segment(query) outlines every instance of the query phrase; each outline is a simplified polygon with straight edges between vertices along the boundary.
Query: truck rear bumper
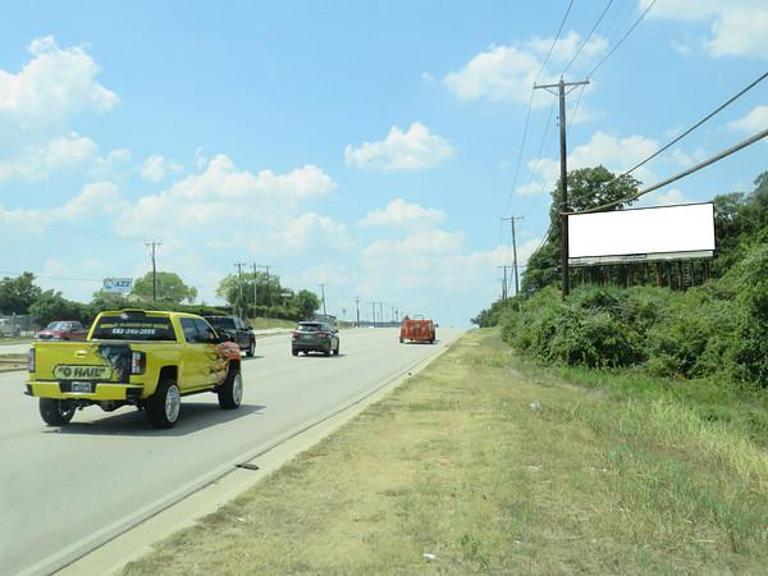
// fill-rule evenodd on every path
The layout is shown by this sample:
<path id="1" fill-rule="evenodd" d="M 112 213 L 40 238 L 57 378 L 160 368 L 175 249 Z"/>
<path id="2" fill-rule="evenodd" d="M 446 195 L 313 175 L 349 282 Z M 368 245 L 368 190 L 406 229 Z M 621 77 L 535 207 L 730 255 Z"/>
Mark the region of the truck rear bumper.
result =
<path id="1" fill-rule="evenodd" d="M 29 396 L 58 399 L 74 399 L 87 400 L 96 402 L 108 400 L 136 401 L 141 399 L 144 388 L 142 385 L 135 385 L 108 383 L 94 383 L 95 387 L 93 392 L 89 393 L 79 392 L 63 392 L 60 382 L 36 381 L 28 381 L 25 394 Z"/>

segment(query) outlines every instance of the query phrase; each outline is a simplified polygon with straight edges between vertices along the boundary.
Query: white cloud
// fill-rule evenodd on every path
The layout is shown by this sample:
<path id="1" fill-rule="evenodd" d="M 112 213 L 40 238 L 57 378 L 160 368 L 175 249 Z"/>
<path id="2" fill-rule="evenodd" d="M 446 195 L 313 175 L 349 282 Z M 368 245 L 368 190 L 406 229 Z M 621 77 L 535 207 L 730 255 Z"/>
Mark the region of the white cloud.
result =
<path id="1" fill-rule="evenodd" d="M 183 167 L 173 160 L 160 155 L 155 154 L 148 157 L 143 163 L 140 170 L 141 176 L 147 181 L 156 183 L 162 180 L 167 176 L 171 174 L 177 174 L 183 172 Z"/>
<path id="2" fill-rule="evenodd" d="M 406 132 L 393 125 L 385 140 L 377 142 L 364 142 L 360 147 L 347 146 L 345 152 L 346 164 L 352 166 L 364 169 L 376 169 L 387 171 L 421 170 L 435 166 L 455 156 L 455 150 L 448 141 L 436 135 L 430 133 L 429 128 L 418 122 L 414 122 Z"/>
<path id="3" fill-rule="evenodd" d="M 117 185 L 111 182 L 105 181 L 87 184 L 78 195 L 70 200 L 62 207 L 50 211 L 49 215 L 53 218 L 76 219 L 100 213 L 113 213 L 125 207 L 125 203 L 121 197 Z"/>
<path id="4" fill-rule="evenodd" d="M 641 203 L 641 205 L 663 206 L 680 204 L 685 203 L 688 201 L 684 196 L 682 191 L 678 189 L 671 189 L 667 191 L 652 193 L 644 203 Z"/>
<path id="5" fill-rule="evenodd" d="M 448 256 L 457 253 L 463 246 L 463 234 L 435 229 L 411 233 L 402 240 L 379 240 L 368 246 L 362 253 L 362 262 L 367 275 L 366 290 L 370 290 L 377 286 L 387 286 L 393 284 L 401 288 L 409 289 L 427 286 L 435 282 L 434 271 L 436 265 Z"/>
<path id="6" fill-rule="evenodd" d="M 741 118 L 728 124 L 728 127 L 733 130 L 737 130 L 751 135 L 767 128 L 768 128 L 768 106 L 764 105 L 760 105 L 752 109 L 748 114 Z"/>
<path id="7" fill-rule="evenodd" d="M 120 101 L 116 94 L 95 81 L 99 69 L 92 57 L 81 47 L 60 48 L 52 35 L 32 40 L 28 48 L 34 58 L 17 74 L 0 69 L 0 119 L 9 119 L 15 124 L 46 124 L 60 122 L 73 115 L 83 111 L 105 112 L 113 108 Z"/>
<path id="8" fill-rule="evenodd" d="M 226 155 L 217 155 L 208 164 L 203 172 L 181 179 L 160 193 L 143 197 L 125 211 L 120 228 L 130 235 L 157 235 L 160 231 L 164 237 L 178 238 L 180 242 L 191 243 L 202 242 L 208 245 L 238 244 L 268 251 L 285 239 L 286 230 L 297 216 L 298 205 L 303 201 L 328 194 L 336 188 L 335 182 L 318 167 L 307 165 L 284 174 L 276 174 L 268 169 L 255 173 L 238 169 Z M 301 228 L 298 224 L 293 239 L 301 237 Z M 315 230 L 324 224 L 313 221 Z"/>
<path id="9" fill-rule="evenodd" d="M 70 199 L 63 206 L 56 206 L 46 209 L 21 209 L 7 210 L 0 207 L 0 216 L 12 222 L 17 222 L 23 224 L 25 228 L 31 231 L 44 232 L 47 225 L 70 220 L 77 220 L 96 215 L 115 213 L 125 208 L 127 204 L 121 197 L 118 186 L 111 182 L 105 181 L 87 183 L 78 194 Z"/>
<path id="10" fill-rule="evenodd" d="M 588 143 L 574 148 L 568 158 L 568 170 L 601 165 L 617 174 L 626 170 L 653 153 L 659 148 L 659 142 L 642 136 L 618 137 L 597 130 Z M 531 183 L 517 188 L 516 193 L 521 195 L 552 192 L 559 176 L 559 160 L 547 158 L 530 160 L 527 165 L 533 176 Z M 645 166 L 633 172 L 633 176 L 644 182 L 650 180 L 653 175 Z"/>
<path id="11" fill-rule="evenodd" d="M 73 132 L 64 137 L 54 138 L 42 146 L 29 146 L 25 148 L 16 156 L 0 162 L 0 182 L 15 179 L 34 180 L 43 178 L 60 169 L 79 165 L 94 160 L 97 155 L 97 146 L 93 140 Z"/>
<path id="12" fill-rule="evenodd" d="M 768 53 L 768 35 L 764 34 L 768 26 L 768 4 L 763 0 L 699 0 L 693 5 L 687 0 L 659 0 L 650 11 L 648 17 L 664 18 L 692 22 L 705 22 L 710 24 L 709 36 L 702 44 L 710 55 L 717 57 L 748 55 L 766 59 Z M 640 0 L 639 7 L 644 10 L 652 0 Z"/>
<path id="13" fill-rule="evenodd" d="M 553 38 L 535 38 L 520 46 L 510 45 L 492 46 L 487 50 L 476 55 L 459 72 L 449 72 L 443 79 L 443 84 L 461 100 L 475 100 L 484 99 L 494 102 L 527 105 L 531 96 L 531 91 L 545 57 L 552 45 Z M 550 60 L 553 69 L 568 63 L 584 40 L 573 30 L 555 43 Z M 586 43 L 577 61 L 582 65 L 592 62 L 604 53 L 607 47 L 606 39 L 596 35 Z M 539 91 L 533 103 L 535 107 L 546 105 L 550 100 L 543 91 Z M 539 78 L 549 78 L 552 74 L 545 68 Z"/>
<path id="14" fill-rule="evenodd" d="M 423 313 L 443 323 L 466 324 L 470 318 L 499 296 L 498 266 L 513 264 L 513 255 L 511 246 L 500 246 L 487 250 L 467 250 L 462 233 L 434 229 L 408 234 L 397 240 L 382 240 L 371 243 L 361 254 L 361 279 L 354 291 L 364 299 L 395 303 L 402 312 Z M 518 262 L 522 271 L 525 262 L 539 244 L 539 239 L 533 239 L 518 245 Z M 442 311 L 442 316 L 434 316 L 438 311 Z"/>
<path id="15" fill-rule="evenodd" d="M 314 212 L 309 212 L 299 216 L 289 223 L 285 230 L 284 239 L 291 248 L 302 248 L 306 246 L 310 238 L 336 248 L 344 248 L 350 245 L 346 226 Z"/>
<path id="16" fill-rule="evenodd" d="M 425 208 L 416 203 L 407 203 L 403 198 L 396 198 L 389 203 L 386 208 L 370 211 L 360 222 L 361 225 L 369 226 L 374 225 L 400 227 L 404 228 L 417 227 L 429 227 L 442 221 L 445 217 L 444 212 L 431 208 Z"/>

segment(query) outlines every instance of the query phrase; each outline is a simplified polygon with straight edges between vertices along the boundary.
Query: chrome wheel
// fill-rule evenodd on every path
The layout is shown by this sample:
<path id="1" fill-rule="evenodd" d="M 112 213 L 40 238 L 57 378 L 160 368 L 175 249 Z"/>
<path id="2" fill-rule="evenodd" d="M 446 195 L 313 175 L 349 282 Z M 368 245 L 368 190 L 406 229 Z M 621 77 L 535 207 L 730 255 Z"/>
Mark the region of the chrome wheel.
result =
<path id="1" fill-rule="evenodd" d="M 239 372 L 234 378 L 232 385 L 232 398 L 236 406 L 241 404 L 243 392 L 242 377 Z"/>
<path id="2" fill-rule="evenodd" d="M 178 418 L 180 410 L 180 394 L 177 385 L 172 385 L 168 387 L 165 400 L 165 415 L 168 422 L 171 423 L 175 422 Z"/>

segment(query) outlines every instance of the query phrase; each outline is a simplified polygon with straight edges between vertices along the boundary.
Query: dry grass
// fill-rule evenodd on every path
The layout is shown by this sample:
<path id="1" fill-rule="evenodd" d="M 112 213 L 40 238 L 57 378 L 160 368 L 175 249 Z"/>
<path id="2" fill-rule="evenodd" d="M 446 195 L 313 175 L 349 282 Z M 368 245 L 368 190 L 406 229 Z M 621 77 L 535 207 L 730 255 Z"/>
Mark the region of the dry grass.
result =
<path id="1" fill-rule="evenodd" d="M 768 560 L 768 467 L 766 453 L 749 441 L 700 420 L 680 405 L 661 401 L 621 402 L 546 378 L 533 382 L 515 369 L 515 360 L 494 331 L 471 332 L 429 369 L 253 489 L 191 529 L 181 532 L 158 546 L 156 552 L 126 568 L 125 574 L 543 574 L 681 574 L 764 573 Z"/>

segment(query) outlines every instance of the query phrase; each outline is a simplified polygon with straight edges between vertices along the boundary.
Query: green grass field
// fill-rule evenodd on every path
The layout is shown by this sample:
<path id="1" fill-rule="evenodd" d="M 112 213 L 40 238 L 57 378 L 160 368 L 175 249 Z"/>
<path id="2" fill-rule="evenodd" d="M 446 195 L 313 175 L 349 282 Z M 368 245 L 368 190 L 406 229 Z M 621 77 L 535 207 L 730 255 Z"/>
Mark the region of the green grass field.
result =
<path id="1" fill-rule="evenodd" d="M 296 321 L 273 318 L 266 318 L 261 317 L 248 320 L 254 329 L 259 330 L 275 328 L 283 328 L 290 329 L 295 327 L 297 323 Z"/>
<path id="2" fill-rule="evenodd" d="M 741 424 L 706 418 L 682 397 L 663 392 L 641 395 L 614 392 L 609 381 L 587 388 L 569 383 L 554 371 L 541 371 L 516 359 L 495 330 L 470 332 L 431 366 L 329 437 L 214 514 L 158 545 L 155 552 L 126 568 L 125 574 L 549 574 L 764 574 L 768 565 L 768 455 Z"/>

